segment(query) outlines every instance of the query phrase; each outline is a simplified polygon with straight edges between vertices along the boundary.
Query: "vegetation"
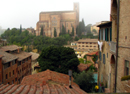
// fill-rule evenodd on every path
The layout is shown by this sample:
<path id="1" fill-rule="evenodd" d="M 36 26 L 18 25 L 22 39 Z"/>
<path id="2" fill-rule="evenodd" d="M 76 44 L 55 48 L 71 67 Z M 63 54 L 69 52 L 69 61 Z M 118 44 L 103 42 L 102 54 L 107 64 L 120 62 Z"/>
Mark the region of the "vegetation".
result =
<path id="1" fill-rule="evenodd" d="M 78 84 L 80 87 L 82 89 L 88 93 L 92 92 L 95 85 L 94 82 L 95 84 L 93 73 L 92 71 L 88 71 L 87 73 L 83 71 L 84 72 L 78 73 L 80 74 L 76 73 L 73 73 L 74 77 L 74 82 Z"/>
<path id="2" fill-rule="evenodd" d="M 20 46 L 25 46 L 25 45 L 30 47 L 31 46 L 32 46 L 38 50 L 38 52 L 41 52 L 44 47 L 47 47 L 53 45 L 58 46 L 62 46 L 67 44 L 67 42 L 72 40 L 71 36 L 68 34 L 63 35 L 59 37 L 53 38 L 48 37 L 44 36 L 45 37 L 41 36 L 37 36 L 30 34 L 28 34 L 30 33 L 26 30 L 21 33 L 20 34 L 20 29 L 12 28 L 14 29 L 9 30 L 11 29 L 7 29 L 1 36 L 1 38 L 6 39 L 7 39 L 8 43 L 10 44 L 14 44 Z M 30 49 L 26 51 L 31 51 L 31 49 Z"/>
<path id="3" fill-rule="evenodd" d="M 68 47 L 69 48 L 63 47 L 50 46 L 45 48 L 44 48 L 41 53 L 38 59 L 39 64 L 41 69 L 41 71 L 45 71 L 47 69 L 51 69 L 49 70 L 56 71 L 62 73 L 68 74 L 68 70 L 70 69 L 74 72 L 78 72 L 77 66 L 79 65 L 79 62 L 77 57 L 73 49 Z"/>
<path id="4" fill-rule="evenodd" d="M 121 81 L 130 80 L 130 75 L 128 75 L 123 77 L 122 76 Z"/>
<path id="5" fill-rule="evenodd" d="M 72 36 L 74 36 L 74 27 L 72 27 L 71 37 Z"/>
<path id="6" fill-rule="evenodd" d="M 41 26 L 41 30 L 40 35 L 43 36 L 43 26 Z"/>

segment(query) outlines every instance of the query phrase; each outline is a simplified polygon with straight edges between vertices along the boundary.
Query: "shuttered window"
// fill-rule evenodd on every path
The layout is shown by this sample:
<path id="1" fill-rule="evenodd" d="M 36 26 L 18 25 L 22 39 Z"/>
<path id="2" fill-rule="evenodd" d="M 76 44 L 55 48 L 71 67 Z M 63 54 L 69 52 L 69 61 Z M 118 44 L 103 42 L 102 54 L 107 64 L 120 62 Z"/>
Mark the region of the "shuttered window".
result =
<path id="1" fill-rule="evenodd" d="M 100 36 L 101 30 L 99 30 L 99 40 L 101 40 L 101 34 Z"/>
<path id="2" fill-rule="evenodd" d="M 103 64 L 105 64 L 105 54 L 103 54 Z"/>
<path id="3" fill-rule="evenodd" d="M 106 28 L 105 31 L 105 41 L 108 41 L 108 28 Z"/>
<path id="4" fill-rule="evenodd" d="M 112 41 L 112 28 L 110 28 L 110 41 Z"/>

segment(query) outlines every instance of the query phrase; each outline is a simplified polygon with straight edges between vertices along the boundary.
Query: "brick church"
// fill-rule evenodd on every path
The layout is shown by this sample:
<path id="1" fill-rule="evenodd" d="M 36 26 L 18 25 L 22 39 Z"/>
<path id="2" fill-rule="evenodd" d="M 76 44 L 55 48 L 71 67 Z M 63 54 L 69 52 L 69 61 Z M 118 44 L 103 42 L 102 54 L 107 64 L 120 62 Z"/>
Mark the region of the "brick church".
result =
<path id="1" fill-rule="evenodd" d="M 58 36 L 62 29 L 62 24 L 66 29 L 66 33 L 69 33 L 67 32 L 71 33 L 72 31 L 72 27 L 74 27 L 74 35 L 76 35 L 76 27 L 79 23 L 79 3 L 74 3 L 74 7 L 72 11 L 59 11 L 45 12 L 41 12 L 39 15 L 39 20 L 36 25 L 36 34 L 37 36 L 40 35 L 42 25 L 43 27 L 43 35 L 50 37 L 54 37 L 54 28 L 56 29 L 57 35 Z"/>

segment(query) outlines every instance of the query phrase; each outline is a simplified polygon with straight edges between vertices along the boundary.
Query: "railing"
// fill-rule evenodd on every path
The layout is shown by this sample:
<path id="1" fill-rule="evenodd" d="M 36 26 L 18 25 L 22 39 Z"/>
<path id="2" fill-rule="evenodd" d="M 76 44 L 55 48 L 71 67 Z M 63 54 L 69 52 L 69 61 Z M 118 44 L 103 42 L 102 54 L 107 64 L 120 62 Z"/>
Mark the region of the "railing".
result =
<path id="1" fill-rule="evenodd" d="M 116 53 L 116 43 L 114 42 L 110 42 L 110 51 L 114 53 Z"/>

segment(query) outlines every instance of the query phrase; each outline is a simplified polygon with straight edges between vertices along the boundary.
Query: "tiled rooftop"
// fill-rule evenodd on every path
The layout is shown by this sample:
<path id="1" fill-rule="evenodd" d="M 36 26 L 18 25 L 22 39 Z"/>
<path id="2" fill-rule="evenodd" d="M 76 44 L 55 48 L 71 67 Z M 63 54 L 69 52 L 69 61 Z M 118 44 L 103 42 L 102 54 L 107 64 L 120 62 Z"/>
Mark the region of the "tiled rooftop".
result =
<path id="1" fill-rule="evenodd" d="M 78 70 L 81 72 L 86 70 L 93 64 L 91 63 L 85 64 L 81 63 L 78 65 Z"/>
<path id="2" fill-rule="evenodd" d="M 17 56 L 19 61 L 20 61 L 30 56 L 31 56 L 31 54 L 26 52 L 20 52 L 19 54 L 15 53 L 13 55 Z"/>
<path id="3" fill-rule="evenodd" d="M 1 50 L 6 51 L 12 51 L 23 48 L 16 45 L 10 45 L 8 46 L 4 46 L 0 48 Z"/>
<path id="4" fill-rule="evenodd" d="M 77 41 L 79 42 L 98 42 L 98 39 L 92 39 L 86 38 L 88 39 L 81 39 Z"/>
<path id="5" fill-rule="evenodd" d="M 54 83 L 69 85 L 69 76 L 65 74 L 56 72 L 55 71 L 45 70 L 47 71 L 39 72 L 39 73 L 27 76 L 24 77 L 21 83 L 21 84 L 25 85 L 23 84 L 29 85 L 33 85 L 40 86 L 41 83 L 50 83 L 48 82 Z M 79 87 L 77 84 L 72 81 L 72 85 L 75 86 Z M 73 78 L 72 79 L 73 81 Z"/>
<path id="6" fill-rule="evenodd" d="M 16 59 L 19 58 L 17 56 L 10 54 L 1 50 L 0 49 L 0 54 L 3 55 L 2 59 L 2 63 L 6 63 Z"/>
<path id="7" fill-rule="evenodd" d="M 94 54 L 98 55 L 98 51 L 95 52 L 87 53 L 87 55 L 96 55 Z"/>
<path id="8" fill-rule="evenodd" d="M 79 88 L 74 86 L 72 86 L 72 88 L 73 89 L 69 88 L 69 86 L 57 84 L 52 84 L 40 85 L 40 87 L 38 87 L 35 85 L 24 85 L 18 84 L 20 85 L 13 85 L 15 84 L 11 85 L 2 85 L 4 84 L 0 85 L 0 94 L 6 94 L 4 93 L 9 94 L 88 94 Z"/>
<path id="9" fill-rule="evenodd" d="M 30 52 L 30 53 L 32 56 L 32 60 L 36 60 L 39 56 L 39 54 L 38 53 Z"/>

